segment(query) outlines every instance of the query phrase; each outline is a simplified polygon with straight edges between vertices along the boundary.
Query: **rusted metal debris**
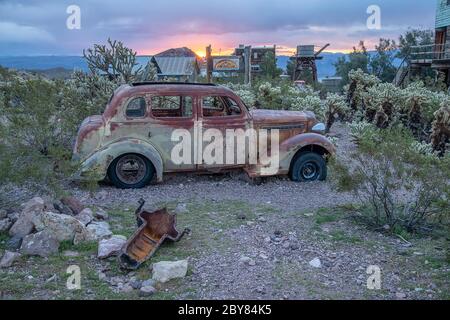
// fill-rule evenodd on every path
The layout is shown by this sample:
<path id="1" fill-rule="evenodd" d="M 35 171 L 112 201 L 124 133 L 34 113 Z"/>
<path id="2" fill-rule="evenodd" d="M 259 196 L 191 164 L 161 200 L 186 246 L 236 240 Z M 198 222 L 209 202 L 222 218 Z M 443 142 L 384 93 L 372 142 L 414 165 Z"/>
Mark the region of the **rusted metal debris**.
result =
<path id="1" fill-rule="evenodd" d="M 139 208 L 135 211 L 138 227 L 132 236 L 128 239 L 119 256 L 119 262 L 122 267 L 128 269 L 137 269 L 143 263 L 151 258 L 163 242 L 167 240 L 177 242 L 182 238 L 184 234 L 188 234 L 190 231 L 187 227 L 180 233 L 176 228 L 176 214 L 169 213 L 166 207 L 152 212 L 147 211 L 143 208 L 145 203 L 144 199 L 139 199 Z"/>

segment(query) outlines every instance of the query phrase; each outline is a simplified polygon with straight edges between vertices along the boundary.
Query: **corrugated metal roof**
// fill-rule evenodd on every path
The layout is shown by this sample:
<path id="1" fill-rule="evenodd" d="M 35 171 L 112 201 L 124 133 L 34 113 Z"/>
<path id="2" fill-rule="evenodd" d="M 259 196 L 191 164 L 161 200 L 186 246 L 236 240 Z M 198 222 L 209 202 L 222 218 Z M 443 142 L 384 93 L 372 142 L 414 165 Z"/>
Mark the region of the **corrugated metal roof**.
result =
<path id="1" fill-rule="evenodd" d="M 192 75 L 194 71 L 194 66 L 196 62 L 196 57 L 158 57 L 154 57 L 158 66 L 161 71 L 160 75 L 171 76 L 187 75 L 188 76 Z"/>

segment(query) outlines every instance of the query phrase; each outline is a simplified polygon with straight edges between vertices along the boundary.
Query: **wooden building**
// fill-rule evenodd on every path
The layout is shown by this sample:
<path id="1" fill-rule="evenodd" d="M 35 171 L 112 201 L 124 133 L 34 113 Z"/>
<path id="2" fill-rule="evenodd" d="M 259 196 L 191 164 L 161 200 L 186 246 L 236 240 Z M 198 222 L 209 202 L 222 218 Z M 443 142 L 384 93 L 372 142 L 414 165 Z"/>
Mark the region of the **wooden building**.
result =
<path id="1" fill-rule="evenodd" d="M 412 47 L 409 55 L 403 62 L 399 69 L 394 83 L 399 86 L 404 86 L 408 83 L 410 78 L 416 74 L 419 74 L 422 70 L 431 68 L 445 75 L 445 80 L 448 87 L 450 84 L 450 5 L 450 0 L 437 0 L 435 31 L 435 43 L 430 45 L 416 46 Z"/>

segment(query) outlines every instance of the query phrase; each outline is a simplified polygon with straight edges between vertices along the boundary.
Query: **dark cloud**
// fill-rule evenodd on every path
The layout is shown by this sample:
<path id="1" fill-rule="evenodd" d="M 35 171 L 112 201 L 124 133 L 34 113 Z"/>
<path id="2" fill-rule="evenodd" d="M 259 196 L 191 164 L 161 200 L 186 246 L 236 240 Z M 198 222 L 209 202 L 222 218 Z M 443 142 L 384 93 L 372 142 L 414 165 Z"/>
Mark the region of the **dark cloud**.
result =
<path id="1" fill-rule="evenodd" d="M 330 42 L 338 43 L 337 49 L 350 46 L 362 37 L 368 37 L 369 42 L 380 37 L 395 37 L 409 27 L 433 27 L 434 22 L 435 2 L 418 0 L 282 0 L 275 1 L 261 0 L 195 0 L 191 1 L 177 0 L 156 0 L 148 1 L 128 0 L 124 1 L 98 0 L 40 0 L 14 1 L 2 0 L 0 4 L 0 54 L 39 54 L 43 53 L 66 54 L 80 54 L 81 50 L 97 42 L 104 42 L 107 37 L 123 40 L 127 44 L 140 51 L 155 51 L 171 45 L 196 45 L 212 43 L 220 46 L 235 45 L 242 42 L 259 44 L 266 43 L 275 43 L 292 48 L 299 42 L 320 43 Z M 365 26 L 367 17 L 366 8 L 375 3 L 381 7 L 383 30 L 369 31 Z M 67 5 L 76 4 L 81 8 L 82 30 L 70 30 L 66 29 Z"/>

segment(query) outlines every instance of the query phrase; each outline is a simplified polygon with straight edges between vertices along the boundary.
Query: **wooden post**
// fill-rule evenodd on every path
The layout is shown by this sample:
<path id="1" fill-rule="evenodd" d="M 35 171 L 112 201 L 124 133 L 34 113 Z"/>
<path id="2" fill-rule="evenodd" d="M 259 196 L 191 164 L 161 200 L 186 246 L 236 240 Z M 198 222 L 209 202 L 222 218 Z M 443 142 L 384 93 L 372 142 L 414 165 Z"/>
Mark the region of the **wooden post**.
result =
<path id="1" fill-rule="evenodd" d="M 251 86 L 251 46 L 246 46 L 244 50 L 244 60 L 245 80 L 245 84 L 250 84 Z"/>
<path id="2" fill-rule="evenodd" d="M 207 82 L 210 83 L 212 82 L 212 73 L 213 65 L 212 56 L 212 52 L 211 45 L 210 45 L 206 47 L 206 66 L 207 72 L 206 70 L 207 78 Z"/>

